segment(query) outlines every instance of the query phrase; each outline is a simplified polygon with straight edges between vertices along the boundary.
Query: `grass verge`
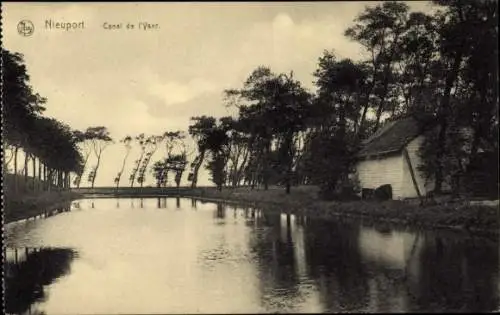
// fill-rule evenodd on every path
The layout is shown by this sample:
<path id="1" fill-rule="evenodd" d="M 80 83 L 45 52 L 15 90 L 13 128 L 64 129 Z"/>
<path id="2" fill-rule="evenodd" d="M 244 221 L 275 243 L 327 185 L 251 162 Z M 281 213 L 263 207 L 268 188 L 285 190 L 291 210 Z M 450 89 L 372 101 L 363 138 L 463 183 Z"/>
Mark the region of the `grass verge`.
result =
<path id="1" fill-rule="evenodd" d="M 71 201 L 82 198 L 82 195 L 71 191 L 52 191 L 50 192 L 45 192 L 39 193 L 11 195 L 9 194 L 4 195 L 4 224 L 24 219 L 26 219 L 40 215 L 44 213 L 53 211 L 53 210 L 66 207 L 70 205 Z"/>
<path id="2" fill-rule="evenodd" d="M 322 201 L 317 198 L 317 191 L 311 187 L 298 187 L 287 196 L 283 188 L 272 188 L 268 190 L 251 190 L 247 188 L 227 189 L 220 191 L 213 189 L 197 189 L 187 194 L 207 200 L 220 200 L 239 203 L 257 207 L 262 207 L 284 211 L 296 214 L 331 219 L 347 218 L 360 219 L 367 223 L 384 222 L 420 228 L 445 228 L 475 232 L 484 232 L 490 234 L 498 234 L 500 229 L 500 212 L 498 206 L 490 205 L 474 205 L 464 201 L 458 201 L 426 206 L 422 207 L 418 205 L 396 200 L 379 202 L 373 201 L 356 201 L 346 202 Z"/>

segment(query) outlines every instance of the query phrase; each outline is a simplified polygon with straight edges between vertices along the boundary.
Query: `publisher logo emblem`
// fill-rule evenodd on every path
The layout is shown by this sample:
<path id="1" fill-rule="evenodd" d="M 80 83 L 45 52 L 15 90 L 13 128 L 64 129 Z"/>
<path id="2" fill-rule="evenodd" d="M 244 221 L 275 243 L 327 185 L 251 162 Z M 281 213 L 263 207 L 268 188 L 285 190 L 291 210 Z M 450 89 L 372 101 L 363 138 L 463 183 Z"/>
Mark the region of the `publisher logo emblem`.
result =
<path id="1" fill-rule="evenodd" d="M 18 23 L 17 28 L 19 34 L 26 37 L 29 36 L 31 36 L 34 32 L 34 27 L 33 23 L 29 20 L 23 20 Z"/>

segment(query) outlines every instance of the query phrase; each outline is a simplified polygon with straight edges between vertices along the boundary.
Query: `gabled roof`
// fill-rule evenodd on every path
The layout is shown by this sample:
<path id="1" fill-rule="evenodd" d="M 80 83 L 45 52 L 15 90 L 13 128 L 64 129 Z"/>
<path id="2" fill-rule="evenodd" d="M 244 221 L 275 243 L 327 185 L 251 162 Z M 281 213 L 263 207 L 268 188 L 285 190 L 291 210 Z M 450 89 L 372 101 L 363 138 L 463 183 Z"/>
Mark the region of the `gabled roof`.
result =
<path id="1" fill-rule="evenodd" d="M 414 118 L 409 117 L 387 123 L 369 138 L 362 143 L 363 146 L 356 156 L 360 157 L 377 156 L 401 151 L 409 142 L 421 134 L 421 129 L 419 123 Z"/>

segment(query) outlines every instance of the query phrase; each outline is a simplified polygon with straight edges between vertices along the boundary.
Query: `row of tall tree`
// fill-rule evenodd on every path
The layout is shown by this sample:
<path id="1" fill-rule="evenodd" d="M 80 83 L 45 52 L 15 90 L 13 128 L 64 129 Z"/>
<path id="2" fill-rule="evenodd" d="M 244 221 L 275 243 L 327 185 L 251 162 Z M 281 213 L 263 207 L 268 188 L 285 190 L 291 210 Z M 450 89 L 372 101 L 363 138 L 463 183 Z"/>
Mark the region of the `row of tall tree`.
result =
<path id="1" fill-rule="evenodd" d="M 4 169 L 7 170 L 12 163 L 14 176 L 12 178 L 12 192 L 33 192 L 54 189 L 66 189 L 70 187 L 70 173 L 75 175 L 73 183 L 79 187 L 82 175 L 91 155 L 95 154 L 97 161 L 89 173 L 89 181 L 93 187 L 100 164 L 103 151 L 112 141 L 107 128 L 102 126 L 88 128 L 84 131 L 74 130 L 64 123 L 56 119 L 43 116 L 47 100 L 35 92 L 30 84 L 30 79 L 23 55 L 2 49 L 3 72 L 3 90 L 2 105 L 4 129 Z"/>
<path id="2" fill-rule="evenodd" d="M 340 59 L 331 51 L 326 51 L 318 60 L 318 66 L 314 73 L 316 92 L 310 93 L 291 74 L 275 73 L 268 67 L 261 66 L 254 70 L 240 89 L 225 90 L 227 105 L 239 108 L 237 118 L 193 117 L 189 132 L 198 144 L 198 155 L 193 163 L 191 172 L 192 186 L 196 186 L 198 172 L 205 159 L 213 181 L 220 189 L 224 185 L 237 186 L 241 184 L 260 185 L 267 189 L 270 184 L 283 184 L 289 193 L 291 184 L 316 184 L 322 186 L 324 192 L 332 192 L 353 184 L 350 176 L 353 172 L 354 157 L 362 141 L 379 130 L 384 121 L 413 115 L 427 129 L 426 140 L 420 152 L 424 163 L 419 167 L 429 180 L 435 181 L 435 192 L 441 192 L 444 181 L 455 183 L 453 179 L 465 174 L 480 152 L 498 152 L 498 67 L 497 62 L 498 18 L 496 1 L 432 1 L 437 10 L 432 13 L 411 12 L 406 3 L 389 1 L 365 9 L 345 32 L 346 37 L 361 44 L 369 57 L 361 60 Z"/>
<path id="3" fill-rule="evenodd" d="M 55 187 L 62 188 L 69 188 L 69 173 L 78 172 L 82 169 L 82 157 L 77 147 L 78 140 L 69 126 L 53 118 L 44 117 L 46 99 L 35 92 L 29 82 L 30 78 L 25 64 L 23 55 L 2 49 L 2 98 L 4 149 L 4 170 L 12 161 L 14 174 L 20 174 L 24 176 L 13 176 L 13 186 L 8 187 L 9 193 L 17 193 L 23 186 L 27 190 L 49 190 Z M 19 156 L 23 152 L 24 161 L 20 161 Z M 28 176 L 30 169 L 32 177 Z"/>

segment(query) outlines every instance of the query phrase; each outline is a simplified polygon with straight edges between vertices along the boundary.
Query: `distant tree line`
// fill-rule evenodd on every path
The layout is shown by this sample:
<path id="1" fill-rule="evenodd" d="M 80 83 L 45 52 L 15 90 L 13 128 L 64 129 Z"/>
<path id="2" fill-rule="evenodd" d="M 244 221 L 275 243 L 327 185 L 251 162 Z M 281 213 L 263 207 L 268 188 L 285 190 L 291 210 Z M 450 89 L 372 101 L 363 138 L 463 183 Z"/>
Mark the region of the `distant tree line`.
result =
<path id="1" fill-rule="evenodd" d="M 49 190 L 54 187 L 63 188 L 69 187 L 69 172 L 79 172 L 82 167 L 82 157 L 77 147 L 77 140 L 69 126 L 55 119 L 42 116 L 45 108 L 46 99 L 34 92 L 29 82 L 29 76 L 22 55 L 2 49 L 2 103 L 3 119 L 4 169 L 12 160 L 15 174 L 21 173 L 22 177 L 14 176 L 13 190 L 18 191 L 19 178 L 24 178 L 25 187 L 28 187 L 28 169 L 32 169 L 31 185 L 33 190 Z M 18 155 L 20 151 L 24 152 L 24 161 L 19 161 Z M 37 178 L 44 185 L 34 185 Z"/>

